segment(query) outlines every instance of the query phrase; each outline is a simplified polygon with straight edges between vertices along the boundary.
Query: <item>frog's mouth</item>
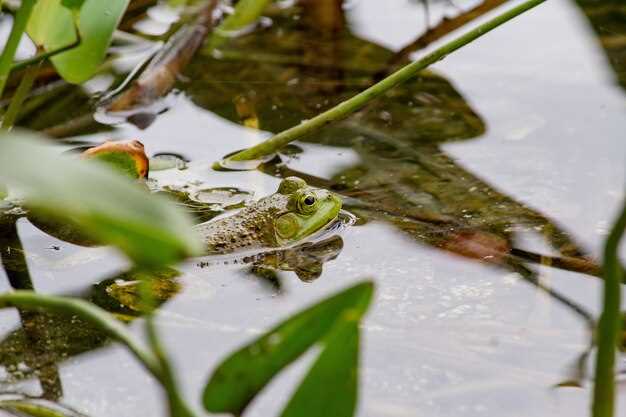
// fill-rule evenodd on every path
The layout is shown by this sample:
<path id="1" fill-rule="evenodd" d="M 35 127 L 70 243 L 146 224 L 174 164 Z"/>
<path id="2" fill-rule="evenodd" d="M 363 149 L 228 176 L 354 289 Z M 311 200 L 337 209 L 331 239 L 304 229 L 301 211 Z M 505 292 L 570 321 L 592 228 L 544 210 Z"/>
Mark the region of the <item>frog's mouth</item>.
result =
<path id="1" fill-rule="evenodd" d="M 298 213 L 290 213 L 286 215 L 293 224 L 295 232 L 289 236 L 281 236 L 277 231 L 276 238 L 279 245 L 282 246 L 299 241 L 309 236 L 336 220 L 342 206 L 342 200 L 336 195 L 326 191 L 318 203 L 319 204 L 315 212 L 309 215 Z"/>

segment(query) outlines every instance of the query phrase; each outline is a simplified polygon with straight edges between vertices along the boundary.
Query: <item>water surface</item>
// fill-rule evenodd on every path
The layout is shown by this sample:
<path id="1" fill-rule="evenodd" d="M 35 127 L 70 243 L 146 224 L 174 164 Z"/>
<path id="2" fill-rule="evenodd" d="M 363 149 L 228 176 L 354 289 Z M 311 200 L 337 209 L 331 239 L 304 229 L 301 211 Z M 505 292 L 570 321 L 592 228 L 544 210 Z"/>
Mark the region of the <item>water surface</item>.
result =
<path id="1" fill-rule="evenodd" d="M 586 318 L 598 315 L 601 281 L 591 275 L 543 265 L 519 261 L 513 266 L 493 263 L 506 246 L 544 255 L 599 256 L 607 230 L 623 196 L 626 119 L 626 92 L 617 82 L 625 53 L 607 55 L 587 18 L 574 1 L 552 0 L 435 64 L 430 71 L 378 101 L 356 117 L 297 143 L 300 153 L 282 156 L 285 166 L 245 172 L 217 172 L 210 165 L 234 150 L 244 148 L 359 91 L 385 67 L 381 64 L 419 35 L 425 28 L 424 8 L 416 1 L 346 1 L 344 36 L 338 41 L 297 25 L 288 11 L 272 17 L 273 27 L 234 41 L 233 50 L 262 50 L 268 54 L 260 64 L 253 58 L 216 59 L 206 54 L 196 56 L 167 109 L 146 130 L 124 123 L 109 131 L 71 138 L 95 143 L 108 138 L 142 140 L 149 154 L 171 151 L 190 159 L 187 170 L 154 172 L 155 179 L 179 185 L 192 183 L 201 188 L 238 187 L 258 197 L 274 192 L 285 169 L 313 177 L 349 196 L 360 196 L 369 205 L 349 207 L 363 222 L 342 232 L 343 248 L 336 259 L 324 264 L 322 276 L 310 283 L 300 281 L 294 272 L 277 272 L 281 288 L 269 287 L 245 267 L 202 269 L 194 261 L 181 265 L 183 289 L 162 306 L 158 322 L 188 398 L 197 399 L 212 369 L 230 352 L 281 319 L 324 296 L 364 278 L 373 278 L 377 287 L 373 308 L 364 323 L 359 416 L 587 416 L 591 385 L 584 379 L 580 388 L 555 386 L 571 378 L 573 365 L 590 344 Z M 91 351 L 57 360 L 63 402 L 92 416 L 164 415 L 159 388 L 121 347 L 95 345 Z M 53 238 L 21 219 L 19 229 L 35 288 L 42 292 L 65 294 L 89 291 L 90 285 L 127 267 L 125 260 L 111 250 L 82 248 Z M 251 406 L 247 416 L 277 415 L 313 357 L 309 355 L 276 379 Z M 466 240 L 482 242 L 488 252 L 482 261 L 458 254 Z M 249 101 L 262 131 L 244 127 L 247 115 L 237 112 L 236 102 L 242 97 Z M 40 395 L 43 387 L 34 378 L 3 386 L 6 390 Z M 2 311 L 0 325 L 5 336 L 20 325 L 16 312 Z M 455 13 L 450 3 L 431 4 L 429 22 L 434 26 L 444 13 Z M 519 267 L 555 293 L 550 294 L 520 278 Z M 626 37 L 626 25 L 611 25 L 611 35 Z M 620 408 L 626 407 L 624 385 L 619 386 Z M 283 28 L 285 44 L 275 42 L 277 29 Z"/>

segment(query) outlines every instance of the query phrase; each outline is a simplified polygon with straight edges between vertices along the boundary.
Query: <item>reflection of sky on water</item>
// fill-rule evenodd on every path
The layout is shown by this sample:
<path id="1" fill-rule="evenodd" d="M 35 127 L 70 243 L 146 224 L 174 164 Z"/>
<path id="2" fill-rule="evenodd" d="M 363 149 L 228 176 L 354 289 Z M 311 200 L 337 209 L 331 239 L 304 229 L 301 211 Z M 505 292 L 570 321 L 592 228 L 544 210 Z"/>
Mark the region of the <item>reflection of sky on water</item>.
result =
<path id="1" fill-rule="evenodd" d="M 520 416 L 587 415 L 587 390 L 549 388 L 563 379 L 566 366 L 583 350 L 587 341 L 583 325 L 570 311 L 507 272 L 468 261 L 413 242 L 386 224 L 371 224 L 346 231 L 344 249 L 337 260 L 326 264 L 323 277 L 309 286 L 284 273 L 285 294 L 279 297 L 264 290 L 261 284 L 233 269 L 213 273 L 185 265 L 187 289 L 165 306 L 160 322 L 164 339 L 179 368 L 178 373 L 190 399 L 197 399 L 210 371 L 222 357 L 261 330 L 319 298 L 366 276 L 377 280 L 377 299 L 365 325 L 363 381 L 360 408 L 362 416 Z M 614 86 L 603 55 L 578 11 L 565 0 L 553 0 L 435 65 L 435 69 L 449 79 L 485 121 L 488 131 L 483 137 L 443 146 L 459 163 L 505 193 L 527 203 L 555 219 L 596 253 L 624 189 L 624 92 Z M 114 134 L 118 138 L 141 138 L 150 153 L 166 151 L 181 153 L 197 162 L 184 174 L 209 186 L 240 185 L 261 195 L 274 191 L 277 181 L 260 173 L 211 173 L 210 163 L 231 151 L 259 140 L 264 136 L 237 126 L 196 107 L 181 96 L 175 108 L 160 116 L 146 132 L 127 127 Z M 74 357 L 61 366 L 66 402 L 97 416 L 154 415 L 159 407 L 158 391 L 147 375 L 119 348 Z M 409 1 L 352 1 L 349 19 L 359 35 L 397 50 L 412 40 L 424 24 L 420 8 Z M 108 258 L 83 265 L 77 262 L 71 274 L 52 270 L 39 260 L 31 260 L 36 287 L 51 292 L 77 290 L 124 264 Z M 544 281 L 595 313 L 597 309 L 599 282 L 572 273 L 541 269 Z M 305 153 L 291 167 L 325 177 L 356 160 L 352 151 L 305 144 Z M 275 415 L 306 367 L 301 362 L 275 381 L 248 413 L 250 417 Z M 64 244 L 60 254 L 44 249 L 58 242 L 22 224 L 25 249 L 49 260 L 78 251 Z M 544 250 L 535 237 L 524 237 L 523 246 Z M 4 333 L 16 324 L 3 322 Z"/>

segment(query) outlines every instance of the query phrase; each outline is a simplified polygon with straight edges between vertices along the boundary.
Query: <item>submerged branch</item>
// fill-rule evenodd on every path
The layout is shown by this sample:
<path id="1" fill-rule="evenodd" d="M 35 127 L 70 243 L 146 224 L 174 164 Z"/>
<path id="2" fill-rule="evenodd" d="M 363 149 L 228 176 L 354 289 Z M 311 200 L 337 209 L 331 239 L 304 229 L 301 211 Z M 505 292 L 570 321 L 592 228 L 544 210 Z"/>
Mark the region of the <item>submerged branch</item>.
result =
<path id="1" fill-rule="evenodd" d="M 448 55 L 510 20 L 544 2 L 546 0 L 527 0 L 527 1 L 482 24 L 465 34 L 447 43 L 419 60 L 404 67 L 360 93 L 315 117 L 280 133 L 259 144 L 235 154 L 227 159 L 235 161 L 253 160 L 272 153 L 289 143 L 303 136 L 311 133 L 333 122 L 344 118 L 363 107 L 372 100 L 411 78 L 430 65 L 444 58 Z"/>
<path id="2" fill-rule="evenodd" d="M 134 81 L 130 88 L 115 98 L 107 106 L 107 110 L 111 112 L 127 111 L 140 106 L 146 106 L 170 92 L 174 86 L 180 74 L 195 54 L 214 25 L 213 12 L 217 4 L 217 0 L 211 0 L 200 12 L 199 16 L 193 24 L 182 28 L 164 45 L 162 49 L 153 59 L 138 79 Z"/>

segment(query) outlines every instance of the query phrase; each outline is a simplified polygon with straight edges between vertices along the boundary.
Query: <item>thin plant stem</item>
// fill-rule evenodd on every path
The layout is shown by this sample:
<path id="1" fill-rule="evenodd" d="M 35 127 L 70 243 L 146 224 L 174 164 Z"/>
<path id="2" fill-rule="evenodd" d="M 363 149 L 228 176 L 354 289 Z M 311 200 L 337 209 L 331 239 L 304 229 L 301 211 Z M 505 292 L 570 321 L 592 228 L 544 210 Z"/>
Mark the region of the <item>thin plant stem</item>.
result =
<path id="1" fill-rule="evenodd" d="M 149 345 L 158 361 L 162 372 L 162 384 L 167 394 L 169 403 L 170 413 L 172 417 L 198 417 L 193 410 L 188 406 L 181 394 L 168 357 L 161 343 L 155 326 L 153 313 L 149 313 L 146 317 L 145 326 Z"/>
<path id="2" fill-rule="evenodd" d="M 162 373 L 158 360 L 153 353 L 143 347 L 139 343 L 125 327 L 104 310 L 86 301 L 78 299 L 40 294 L 30 291 L 19 290 L 9 293 L 0 294 L 0 308 L 15 307 L 23 309 L 43 310 L 74 315 L 93 324 L 116 340 L 124 344 L 155 378 L 162 382 Z"/>
<path id="3" fill-rule="evenodd" d="M 40 68 L 40 64 L 31 66 L 27 69 L 22 78 L 19 85 L 12 98 L 8 108 L 2 119 L 1 128 L 7 130 L 12 128 L 25 100 L 31 90 Z"/>
<path id="4" fill-rule="evenodd" d="M 396 86 L 408 80 L 430 65 L 443 59 L 448 55 L 512 19 L 546 1 L 547 0 L 529 0 L 482 24 L 463 35 L 449 42 L 425 56 L 419 60 L 407 65 L 360 93 L 311 119 L 303 122 L 272 137 L 261 143 L 232 155 L 227 159 L 235 161 L 253 160 L 272 153 L 291 142 L 303 136 L 311 133 L 331 123 L 346 117 L 363 107 L 368 103 Z"/>
<path id="5" fill-rule="evenodd" d="M 4 49 L 0 57 L 0 98 L 2 95 L 12 67 L 14 56 L 26 27 L 34 6 L 38 0 L 23 0 L 22 3 L 15 16 L 10 34 Z"/>
<path id="6" fill-rule="evenodd" d="M 603 259 L 604 288 L 603 295 L 603 309 L 597 328 L 597 341 L 598 349 L 596 359 L 594 392 L 593 393 L 592 413 L 593 417 L 613 417 L 615 410 L 615 356 L 621 328 L 621 316 L 620 312 L 621 298 L 621 284 L 624 272 L 620 262 L 618 252 L 620 243 L 626 227 L 626 202 L 605 243 Z"/>
<path id="7" fill-rule="evenodd" d="M 181 394 L 173 371 L 165 349 L 160 341 L 154 320 L 154 312 L 156 308 L 156 301 L 153 292 L 153 279 L 149 278 L 141 280 L 139 288 L 140 300 L 141 309 L 146 312 L 145 321 L 145 328 L 148 344 L 159 365 L 161 372 L 161 377 L 160 382 L 167 395 L 169 411 L 171 417 L 198 417 L 185 401 Z"/>
<path id="8" fill-rule="evenodd" d="M 30 58 L 17 62 L 13 63 L 11 70 L 12 71 L 20 70 L 29 66 L 40 63 L 47 59 L 59 54 L 65 52 L 78 46 L 81 44 L 80 34 L 76 29 L 76 33 L 79 37 L 76 41 L 64 46 L 46 52 L 40 53 Z"/>

